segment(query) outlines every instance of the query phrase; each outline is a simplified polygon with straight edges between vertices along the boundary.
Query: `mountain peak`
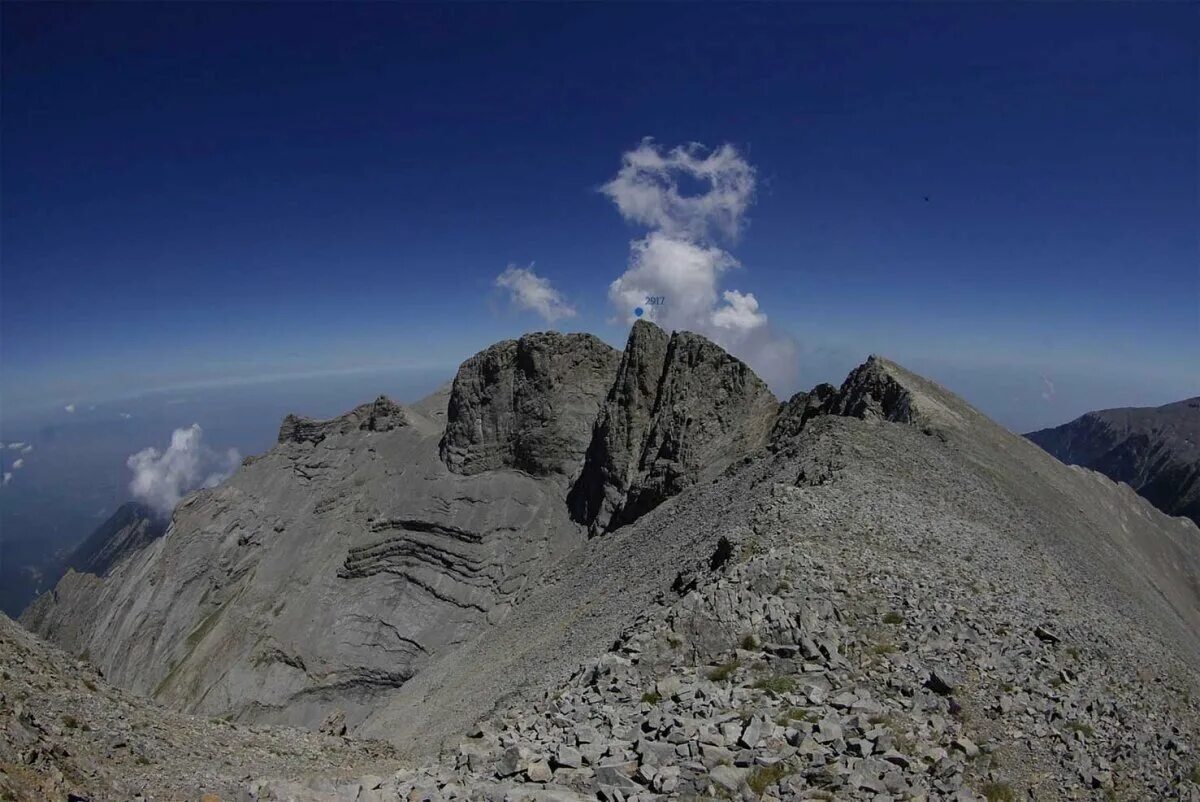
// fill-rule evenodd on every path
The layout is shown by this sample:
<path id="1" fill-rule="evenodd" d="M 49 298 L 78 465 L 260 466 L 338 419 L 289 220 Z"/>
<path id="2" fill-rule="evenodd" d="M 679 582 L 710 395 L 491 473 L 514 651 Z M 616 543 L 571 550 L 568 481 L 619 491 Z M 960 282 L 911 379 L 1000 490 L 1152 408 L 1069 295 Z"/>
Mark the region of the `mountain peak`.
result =
<path id="1" fill-rule="evenodd" d="M 441 458 L 453 472 L 468 475 L 503 467 L 515 468 L 535 475 L 570 474 L 586 448 L 589 428 L 610 384 L 619 358 L 618 352 L 593 335 L 540 332 L 497 343 L 471 357 L 459 367 L 448 402 L 446 429 L 440 445 Z"/>
<path id="2" fill-rule="evenodd" d="M 281 443 L 318 443 L 331 435 L 342 434 L 357 430 L 368 431 L 388 431 L 409 424 L 404 407 L 381 394 L 375 401 L 360 405 L 346 413 L 329 419 L 314 419 L 293 414 L 287 415 L 281 425 L 277 441 Z"/>

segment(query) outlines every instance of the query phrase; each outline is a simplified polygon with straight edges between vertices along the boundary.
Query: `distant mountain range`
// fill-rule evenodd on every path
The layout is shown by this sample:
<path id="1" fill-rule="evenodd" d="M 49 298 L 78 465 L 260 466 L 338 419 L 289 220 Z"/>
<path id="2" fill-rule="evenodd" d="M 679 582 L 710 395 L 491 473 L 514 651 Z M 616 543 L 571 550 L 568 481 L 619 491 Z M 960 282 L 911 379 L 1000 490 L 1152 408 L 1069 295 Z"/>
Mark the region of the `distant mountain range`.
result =
<path id="1" fill-rule="evenodd" d="M 1187 517 L 1200 524 L 1200 396 L 1158 407 L 1110 409 L 1090 412 L 1066 424 L 1029 433 L 1028 438 L 1062 461 L 1099 471 L 1115 481 L 1124 482 L 1160 509 L 1172 515 Z"/>

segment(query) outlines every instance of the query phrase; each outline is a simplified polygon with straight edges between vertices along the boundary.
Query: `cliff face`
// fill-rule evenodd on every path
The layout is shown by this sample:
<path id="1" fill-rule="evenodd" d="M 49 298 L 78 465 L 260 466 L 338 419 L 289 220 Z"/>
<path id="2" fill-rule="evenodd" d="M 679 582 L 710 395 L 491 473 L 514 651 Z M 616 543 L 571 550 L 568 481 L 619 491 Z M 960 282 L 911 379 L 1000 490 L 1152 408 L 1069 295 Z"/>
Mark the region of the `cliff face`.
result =
<path id="1" fill-rule="evenodd" d="M 780 406 L 767 387 L 746 365 L 701 336 L 681 331 L 670 336 L 651 324 L 639 321 L 633 328 L 615 382 L 596 423 L 581 474 L 568 499 L 575 519 L 589 526 L 593 533 L 610 530 L 632 521 L 693 484 L 712 478 L 741 456 L 765 445 Z"/>
<path id="2" fill-rule="evenodd" d="M 540 333 L 496 344 L 464 362 L 455 378 L 448 405 L 446 431 L 440 445 L 441 456 L 452 472 L 469 475 L 500 468 L 515 468 L 534 475 L 573 474 L 587 445 L 588 433 L 616 369 L 620 354 L 592 335 Z"/>
<path id="3" fill-rule="evenodd" d="M 1025 436 L 1064 462 L 1097 470 L 1115 481 L 1124 482 L 1164 512 L 1189 518 L 1200 524 L 1200 398 L 1194 398 L 1155 408 L 1122 408 L 1090 412 L 1062 426 L 1032 432 Z"/>

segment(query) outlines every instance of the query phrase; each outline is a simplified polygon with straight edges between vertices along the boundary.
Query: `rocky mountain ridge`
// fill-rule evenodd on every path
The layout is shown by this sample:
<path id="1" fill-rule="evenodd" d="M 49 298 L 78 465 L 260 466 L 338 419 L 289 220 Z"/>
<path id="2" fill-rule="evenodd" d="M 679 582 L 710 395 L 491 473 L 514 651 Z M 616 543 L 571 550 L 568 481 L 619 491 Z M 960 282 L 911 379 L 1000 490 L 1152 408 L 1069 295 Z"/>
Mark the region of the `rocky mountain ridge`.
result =
<path id="1" fill-rule="evenodd" d="M 131 501 L 122 505 L 99 527 L 74 549 L 66 561 L 66 567 L 71 570 L 101 576 L 105 575 L 117 564 L 131 555 L 141 550 L 165 533 L 168 524 L 143 504 Z"/>
<path id="2" fill-rule="evenodd" d="M 1154 408 L 1120 408 L 1090 412 L 1066 424 L 1029 433 L 1027 437 L 1067 464 L 1076 464 L 1101 472 L 1113 480 L 1127 483 L 1167 514 L 1185 516 L 1200 524 L 1200 396 Z"/>
<path id="3" fill-rule="evenodd" d="M 1129 491 L 1090 471 L 1067 468 L 938 386 L 874 356 L 836 388 L 825 384 L 780 404 L 747 367 L 700 337 L 637 324 L 621 356 L 577 335 L 533 335 L 491 348 L 465 363 L 453 387 L 411 407 L 380 400 L 329 423 L 288 419 L 275 450 L 250 461 L 225 484 L 184 500 L 169 532 L 102 579 L 73 575 L 22 619 L 29 626 L 96 663 L 111 680 L 185 712 L 249 722 L 328 727 L 392 743 L 408 767 L 343 787 L 291 775 L 247 783 L 253 799 L 644 798 L 714 796 L 781 798 L 1059 798 L 1110 794 L 1129 799 L 1200 793 L 1190 778 L 1200 695 L 1200 534 L 1192 523 L 1166 517 Z"/>

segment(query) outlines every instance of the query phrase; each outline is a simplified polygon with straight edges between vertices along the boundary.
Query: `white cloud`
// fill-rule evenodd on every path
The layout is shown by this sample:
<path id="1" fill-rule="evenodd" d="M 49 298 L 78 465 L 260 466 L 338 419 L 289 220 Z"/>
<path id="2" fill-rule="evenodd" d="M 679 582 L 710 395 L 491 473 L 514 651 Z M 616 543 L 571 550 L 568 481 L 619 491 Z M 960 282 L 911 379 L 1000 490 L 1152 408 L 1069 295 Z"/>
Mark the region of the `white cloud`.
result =
<path id="1" fill-rule="evenodd" d="M 733 146 L 727 144 L 710 152 L 701 145 L 693 143 L 664 152 L 648 137 L 636 148 L 623 155 L 621 168 L 615 178 L 602 187 L 602 191 L 614 200 L 623 217 L 674 237 L 705 239 L 717 231 L 735 239 L 740 230 L 743 218 L 752 200 L 755 184 L 755 171 Z M 702 193 L 687 195 L 679 189 L 681 180 L 705 183 L 708 189 Z"/>
<path id="2" fill-rule="evenodd" d="M 13 442 L 8 444 L 8 448 L 16 450 L 24 448 L 26 444 L 25 442 Z"/>
<path id="3" fill-rule="evenodd" d="M 576 309 L 569 304 L 559 291 L 553 288 L 549 280 L 536 274 L 532 267 L 520 267 L 510 264 L 495 280 L 495 285 L 508 291 L 511 302 L 519 308 L 535 312 L 549 323 L 576 315 Z"/>
<path id="4" fill-rule="evenodd" d="M 127 420 L 132 418 L 134 416 L 130 413 L 124 412 L 120 412 L 119 414 L 121 418 Z"/>
<path id="5" fill-rule="evenodd" d="M 72 403 L 73 404 L 68 404 L 63 408 L 67 413 L 72 414 L 76 411 L 76 405 Z"/>
<path id="6" fill-rule="evenodd" d="M 773 329 L 754 294 L 720 287 L 727 275 L 741 267 L 738 261 L 718 243 L 718 239 L 735 240 L 745 227 L 745 217 L 755 193 L 755 169 L 729 144 L 711 151 L 695 143 L 665 151 L 648 138 L 623 156 L 619 174 L 601 188 L 627 221 L 649 227 L 647 235 L 631 242 L 627 270 L 609 285 L 609 299 L 617 314 L 630 323 L 640 315 L 670 330 L 687 330 L 705 335 L 749 363 L 767 381 L 781 391 L 791 389 L 797 376 L 799 348 L 794 339 Z"/>
<path id="7" fill-rule="evenodd" d="M 24 458 L 18 458 L 13 462 L 11 466 L 14 471 L 21 469 L 24 465 Z"/>
<path id="8" fill-rule="evenodd" d="M 161 515 L 168 516 L 186 493 L 198 488 L 215 486 L 232 474 L 241 460 L 237 450 L 231 448 L 220 454 L 202 444 L 202 428 L 196 423 L 190 427 L 177 429 L 172 434 L 170 445 L 164 453 L 153 447 L 149 447 L 130 456 L 126 464 L 135 473 L 129 487 L 133 496 L 145 503 Z"/>
<path id="9" fill-rule="evenodd" d="M 1045 401 L 1049 402 L 1054 400 L 1056 396 L 1056 389 L 1054 384 L 1047 376 L 1042 376 L 1043 388 L 1041 396 Z"/>
<path id="10" fill-rule="evenodd" d="M 767 321 L 766 315 L 758 311 L 759 303 L 752 293 L 744 294 L 736 290 L 730 290 L 723 293 L 723 297 L 726 303 L 713 314 L 713 321 L 716 326 L 732 330 L 747 331 L 765 325 Z"/>
<path id="11" fill-rule="evenodd" d="M 9 484 L 13 477 L 12 472 L 4 472 L 3 475 L 2 482 L 0 482 L 0 486 L 4 486 Z"/>
<path id="12" fill-rule="evenodd" d="M 33 445 L 27 445 L 20 449 L 22 454 L 27 454 L 31 453 L 34 449 Z"/>

